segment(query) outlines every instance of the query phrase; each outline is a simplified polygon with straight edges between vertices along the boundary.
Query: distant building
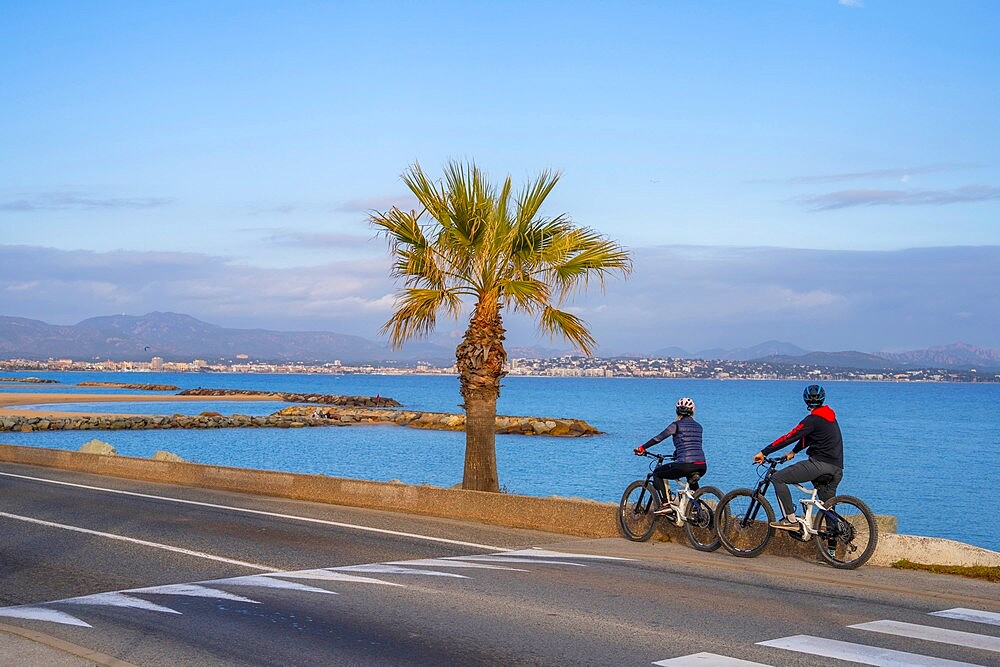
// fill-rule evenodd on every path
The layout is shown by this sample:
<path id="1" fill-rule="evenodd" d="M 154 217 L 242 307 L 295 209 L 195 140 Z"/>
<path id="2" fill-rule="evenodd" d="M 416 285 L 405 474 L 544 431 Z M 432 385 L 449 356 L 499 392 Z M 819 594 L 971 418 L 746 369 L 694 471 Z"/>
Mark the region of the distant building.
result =
<path id="1" fill-rule="evenodd" d="M 152 371 L 161 371 L 163 368 L 163 361 L 162 357 L 154 356 L 151 360 L 150 366 Z"/>

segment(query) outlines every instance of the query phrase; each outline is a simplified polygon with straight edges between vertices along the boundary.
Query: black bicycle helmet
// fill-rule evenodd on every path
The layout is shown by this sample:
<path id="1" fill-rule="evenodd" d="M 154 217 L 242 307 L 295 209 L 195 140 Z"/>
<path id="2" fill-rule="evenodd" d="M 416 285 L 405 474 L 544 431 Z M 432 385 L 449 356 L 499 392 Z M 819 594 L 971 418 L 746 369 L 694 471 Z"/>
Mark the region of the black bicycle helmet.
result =
<path id="1" fill-rule="evenodd" d="M 808 385 L 803 392 L 803 398 L 807 406 L 812 409 L 823 405 L 825 398 L 825 391 L 821 385 Z"/>

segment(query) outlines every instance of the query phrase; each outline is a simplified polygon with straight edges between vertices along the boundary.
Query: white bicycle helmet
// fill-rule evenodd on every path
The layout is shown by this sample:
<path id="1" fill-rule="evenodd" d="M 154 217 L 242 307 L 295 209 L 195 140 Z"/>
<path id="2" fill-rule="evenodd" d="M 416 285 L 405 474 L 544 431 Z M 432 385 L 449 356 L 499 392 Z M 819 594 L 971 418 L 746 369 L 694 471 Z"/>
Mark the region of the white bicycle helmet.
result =
<path id="1" fill-rule="evenodd" d="M 693 400 L 688 397 L 683 397 L 678 400 L 676 404 L 676 413 L 681 416 L 689 416 L 694 414 L 695 410 L 695 405 Z"/>

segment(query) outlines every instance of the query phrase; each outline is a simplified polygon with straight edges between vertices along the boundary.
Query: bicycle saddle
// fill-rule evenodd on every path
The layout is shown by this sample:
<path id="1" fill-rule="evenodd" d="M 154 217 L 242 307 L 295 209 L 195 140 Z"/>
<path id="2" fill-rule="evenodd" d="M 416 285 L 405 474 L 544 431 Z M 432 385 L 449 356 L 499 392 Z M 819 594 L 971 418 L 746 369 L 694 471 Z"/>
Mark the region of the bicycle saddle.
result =
<path id="1" fill-rule="evenodd" d="M 688 476 L 687 475 L 688 484 L 692 484 L 696 482 L 700 479 L 701 475 L 700 473 L 694 473 Z M 832 475 L 828 475 L 831 479 L 832 479 Z"/>
<path id="2" fill-rule="evenodd" d="M 813 485 L 816 486 L 824 485 L 832 481 L 834 476 L 830 473 L 826 473 L 812 480 Z"/>

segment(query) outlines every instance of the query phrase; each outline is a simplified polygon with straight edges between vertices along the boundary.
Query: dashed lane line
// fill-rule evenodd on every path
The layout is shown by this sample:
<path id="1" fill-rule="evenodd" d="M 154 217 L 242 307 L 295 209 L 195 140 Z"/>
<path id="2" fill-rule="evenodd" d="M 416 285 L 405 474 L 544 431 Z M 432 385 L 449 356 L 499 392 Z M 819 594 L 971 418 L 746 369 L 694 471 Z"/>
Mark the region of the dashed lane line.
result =
<path id="1" fill-rule="evenodd" d="M 158 613 L 179 614 L 176 610 L 135 596 L 135 594 L 172 595 L 213 598 L 259 604 L 258 601 L 221 590 L 216 586 L 255 587 L 334 595 L 338 592 L 285 580 L 292 579 L 399 586 L 403 585 L 374 578 L 356 575 L 352 572 L 433 576 L 460 579 L 470 578 L 456 573 L 402 566 L 460 567 L 464 564 L 448 559 L 425 559 L 296 571 L 273 571 L 263 575 L 255 574 L 183 584 L 172 584 L 88 595 L 34 604 L 0 608 L 0 617 L 56 623 L 91 628 L 90 623 L 52 607 L 56 605 L 95 606 L 117 607 Z M 573 564 L 552 559 L 558 556 L 616 560 L 621 560 L 613 557 L 567 554 L 537 550 L 540 556 L 532 562 L 545 566 Z M 521 569 L 468 563 L 463 565 L 474 569 L 490 569 L 529 572 Z M 536 550 L 523 550 L 516 553 L 526 556 Z M 522 557 L 518 562 L 530 560 Z"/>
<path id="2" fill-rule="evenodd" d="M 382 534 L 386 534 L 434 542 L 463 546 L 492 551 L 503 551 L 502 547 L 392 530 L 300 516 L 204 502 L 107 488 L 4 472 L 0 472 L 0 476 L 15 478 L 108 493 L 177 503 L 197 506 L 292 520 Z"/>

